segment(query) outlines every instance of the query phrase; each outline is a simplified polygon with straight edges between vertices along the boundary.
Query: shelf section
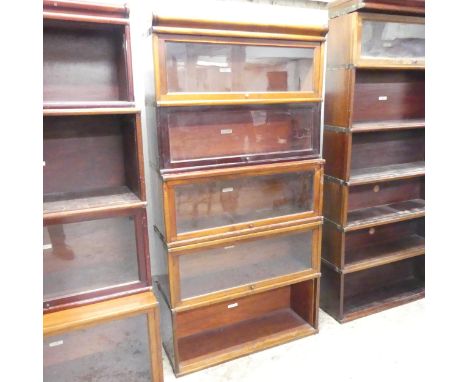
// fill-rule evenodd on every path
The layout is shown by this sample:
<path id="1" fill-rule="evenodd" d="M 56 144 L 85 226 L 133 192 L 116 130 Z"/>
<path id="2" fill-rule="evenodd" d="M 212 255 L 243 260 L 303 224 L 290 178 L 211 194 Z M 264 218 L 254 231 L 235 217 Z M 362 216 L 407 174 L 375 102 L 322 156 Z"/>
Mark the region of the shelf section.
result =
<path id="1" fill-rule="evenodd" d="M 346 231 L 350 231 L 368 227 L 374 225 L 379 225 L 394 222 L 406 220 L 418 217 L 424 216 L 425 212 L 425 201 L 421 199 L 415 199 L 407 201 L 384 205 L 356 210 L 348 212 L 348 223 L 344 229 Z"/>
<path id="2" fill-rule="evenodd" d="M 352 257 L 352 260 L 346 264 L 343 270 L 343 273 L 349 273 L 358 271 L 381 265 L 382 265 L 416 256 L 423 255 L 425 251 L 425 238 L 413 233 L 412 235 L 406 237 L 400 238 L 396 241 L 381 243 L 369 246 L 358 250 L 354 249 L 348 253 L 345 254 L 345 259 Z"/>
<path id="3" fill-rule="evenodd" d="M 354 123 L 351 128 L 352 133 L 380 131 L 386 131 L 401 130 L 410 129 L 425 128 L 425 119 L 415 119 L 413 120 L 394 120 L 375 122 L 368 122 Z"/>
<path id="4" fill-rule="evenodd" d="M 282 309 L 260 317 L 225 326 L 217 329 L 209 330 L 179 339 L 178 343 L 179 347 L 180 367 L 183 373 L 219 363 L 225 360 L 235 358 L 252 352 L 315 333 L 315 329 L 291 309 Z"/>
<path id="5" fill-rule="evenodd" d="M 424 297 L 424 281 L 413 277 L 377 289 L 371 290 L 346 298 L 344 304 L 344 317 L 342 323 L 368 314 L 386 309 Z"/>
<path id="6" fill-rule="evenodd" d="M 394 180 L 425 175 L 425 161 L 419 161 L 417 162 L 406 163 L 374 167 L 355 169 L 351 169 L 351 176 L 349 181 L 349 185 L 356 185 L 370 183 L 378 181 Z"/>
<path id="7" fill-rule="evenodd" d="M 44 218 L 49 214 L 59 215 L 62 214 L 66 215 L 71 212 L 80 212 L 84 210 L 89 210 L 107 208 L 111 209 L 115 207 L 123 206 L 128 207 L 134 207 L 145 206 L 146 202 L 141 201 L 129 188 L 125 186 L 113 187 L 91 192 L 72 192 L 49 194 L 44 195 L 43 204 L 43 210 Z"/>

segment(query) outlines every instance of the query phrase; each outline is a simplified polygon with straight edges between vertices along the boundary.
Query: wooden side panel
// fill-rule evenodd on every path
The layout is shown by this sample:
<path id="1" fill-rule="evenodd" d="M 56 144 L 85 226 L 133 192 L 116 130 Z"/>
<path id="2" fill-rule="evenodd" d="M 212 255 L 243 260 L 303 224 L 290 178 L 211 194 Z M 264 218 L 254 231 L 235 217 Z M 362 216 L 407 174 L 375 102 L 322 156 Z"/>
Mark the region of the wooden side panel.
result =
<path id="1" fill-rule="evenodd" d="M 352 116 L 352 104 L 354 77 L 354 69 L 334 68 L 328 68 L 327 70 L 325 99 L 325 124 L 327 125 L 343 127 L 349 127 Z"/>
<path id="2" fill-rule="evenodd" d="M 354 15 L 350 14 L 329 20 L 329 32 L 327 36 L 327 67 L 337 67 L 346 65 L 351 63 L 353 45 L 353 19 Z M 328 76 L 327 81 L 328 83 Z"/>
<path id="3" fill-rule="evenodd" d="M 351 137 L 350 134 L 343 133 L 332 130 L 325 129 L 323 139 L 323 156 L 326 161 L 325 166 L 325 174 L 339 179 L 346 180 L 348 179 L 349 165 L 349 149 L 351 141 Z"/>
<path id="4" fill-rule="evenodd" d="M 344 238 L 344 233 L 338 230 L 335 225 L 325 220 L 323 227 L 322 252 L 322 258 L 340 269 L 344 265 L 343 262 Z"/>
<path id="5" fill-rule="evenodd" d="M 337 183 L 328 179 L 325 179 L 324 186 L 324 217 L 338 224 L 342 225 L 346 225 L 347 197 L 347 190 L 344 186 Z"/>
<path id="6" fill-rule="evenodd" d="M 341 320 L 342 316 L 342 275 L 328 267 L 325 264 L 322 268 L 321 286 L 320 301 L 320 307 L 329 314 L 337 320 Z"/>
<path id="7" fill-rule="evenodd" d="M 318 328 L 317 312 L 316 311 L 318 306 L 319 292 L 319 278 L 304 282 L 291 285 L 291 306 L 293 310 L 307 322 L 315 328 Z"/>

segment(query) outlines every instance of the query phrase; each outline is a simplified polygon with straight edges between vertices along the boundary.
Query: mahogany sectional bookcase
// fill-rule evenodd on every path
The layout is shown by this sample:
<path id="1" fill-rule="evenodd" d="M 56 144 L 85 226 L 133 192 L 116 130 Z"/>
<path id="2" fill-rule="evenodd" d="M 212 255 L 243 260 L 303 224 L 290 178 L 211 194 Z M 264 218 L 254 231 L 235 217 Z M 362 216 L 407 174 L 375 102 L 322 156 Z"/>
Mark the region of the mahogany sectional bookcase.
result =
<path id="1" fill-rule="evenodd" d="M 424 242 L 425 188 L 424 177 L 425 121 L 424 0 L 395 0 L 379 1 L 339 0 L 330 4 L 325 111 L 324 149 L 325 169 L 324 198 L 324 227 L 322 257 L 322 286 L 321 307 L 339 321 L 344 322 L 424 297 Z"/>
<path id="2" fill-rule="evenodd" d="M 44 1 L 43 58 L 43 180 L 43 234 L 44 381 L 106 380 L 119 381 L 162 381 L 158 304 L 152 291 L 147 230 L 145 184 L 139 110 L 135 108 L 133 90 L 128 11 L 126 7 L 83 3 L 71 1 Z"/>
<path id="3" fill-rule="evenodd" d="M 290 20 L 281 23 L 262 13 L 255 25 L 224 13 L 218 14 L 212 10 L 210 18 L 185 17 L 159 11 L 154 15 L 153 30 L 157 125 L 152 131 L 157 153 L 151 158 L 155 199 L 159 205 L 155 233 L 163 248 L 164 273 L 154 278 L 161 305 L 163 344 L 177 376 L 192 372 L 275 345 L 316 333 L 318 329 L 318 315 L 322 218 L 323 161 L 320 157 L 323 49 L 326 27 L 295 24 Z"/>

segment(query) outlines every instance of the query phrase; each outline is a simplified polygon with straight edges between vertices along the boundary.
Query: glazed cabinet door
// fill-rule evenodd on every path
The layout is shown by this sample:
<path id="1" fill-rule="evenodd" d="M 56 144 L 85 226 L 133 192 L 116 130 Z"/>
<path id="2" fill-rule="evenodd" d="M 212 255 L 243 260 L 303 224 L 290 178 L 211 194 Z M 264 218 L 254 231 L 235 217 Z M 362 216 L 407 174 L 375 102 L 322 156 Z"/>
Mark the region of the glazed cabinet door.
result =
<path id="1" fill-rule="evenodd" d="M 109 321 L 86 328 L 69 331 L 65 333 L 44 337 L 43 348 L 43 377 L 45 382 L 75 382 L 87 380 L 92 381 L 126 382 L 131 381 L 140 382 L 155 381 L 152 377 L 152 362 L 148 329 L 148 319 L 146 314 L 138 314 L 130 317 Z"/>
<path id="2" fill-rule="evenodd" d="M 320 104 L 316 103 L 301 104 L 242 106 L 190 107 L 192 108 L 177 107 L 159 108 L 159 118 L 158 129 L 160 136 L 160 153 L 163 169 L 184 168 L 235 163 L 249 163 L 273 159 L 317 158 L 320 154 Z"/>
<path id="3" fill-rule="evenodd" d="M 151 283 L 146 242 L 146 211 L 142 209 L 135 212 L 106 214 L 90 220 L 82 220 L 74 219 L 44 224 L 43 231 L 43 276 L 44 280 L 43 297 L 45 310 L 56 310 L 80 304 L 89 299 L 104 299 L 117 295 L 140 291 L 148 289 Z"/>
<path id="4" fill-rule="evenodd" d="M 169 274 L 171 289 L 171 299 L 173 307 L 188 305 L 203 301 L 208 298 L 212 300 L 227 295 L 244 294 L 254 290 L 270 287 L 279 283 L 289 282 L 315 274 L 319 273 L 321 222 L 317 222 L 295 228 L 288 228 L 258 235 L 247 235 L 241 239 L 221 240 L 205 245 L 201 244 L 177 248 L 169 250 Z"/>
<path id="5" fill-rule="evenodd" d="M 230 104 L 249 104 L 261 101 L 300 99 L 307 101 L 317 100 L 321 95 L 321 58 L 320 43 L 234 38 L 161 35 L 154 35 L 154 46 L 157 80 L 157 100 L 159 105 L 208 104 L 219 103 Z"/>
<path id="6" fill-rule="evenodd" d="M 383 67 L 400 66 L 407 67 L 424 68 L 425 64 L 425 22 L 423 17 L 417 17 L 356 13 L 357 23 L 357 40 L 355 46 L 355 64 L 358 66 L 379 66 Z"/>
<path id="7" fill-rule="evenodd" d="M 285 164 L 256 166 L 233 169 L 208 171 L 172 177 L 165 184 L 165 201 L 169 213 L 166 212 L 166 231 L 167 242 L 202 239 L 215 235 L 232 235 L 235 231 L 259 229 L 268 225 L 309 218 L 318 218 L 321 213 L 321 195 L 322 167 L 321 163 L 307 162 L 294 162 Z"/>

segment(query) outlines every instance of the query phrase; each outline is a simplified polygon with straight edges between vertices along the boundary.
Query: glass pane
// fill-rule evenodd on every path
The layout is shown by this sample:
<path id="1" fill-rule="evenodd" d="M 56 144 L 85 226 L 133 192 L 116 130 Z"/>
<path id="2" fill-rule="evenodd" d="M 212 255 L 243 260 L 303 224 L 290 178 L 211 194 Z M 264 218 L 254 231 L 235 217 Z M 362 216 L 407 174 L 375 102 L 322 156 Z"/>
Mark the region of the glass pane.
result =
<path id="1" fill-rule="evenodd" d="M 274 108 L 260 107 L 247 109 L 243 108 L 221 108 L 181 110 L 174 109 L 168 112 L 167 120 L 171 161 L 178 161 L 236 156 L 259 155 L 273 153 L 285 153 L 304 150 L 318 150 L 319 142 L 319 119 L 320 109 L 315 106 L 300 108 L 278 106 Z"/>
<path id="2" fill-rule="evenodd" d="M 167 92 L 242 92 L 301 91 L 313 91 L 313 62 L 314 48 L 275 47 L 266 46 L 221 44 L 174 42 L 167 42 Z"/>
<path id="3" fill-rule="evenodd" d="M 241 242 L 226 246 L 200 250 L 194 253 L 180 256 L 181 295 L 182 299 L 231 288 L 279 276 L 310 269 L 311 265 L 312 233 L 307 231 Z"/>
<path id="4" fill-rule="evenodd" d="M 112 321 L 104 324 L 55 336 L 45 338 L 43 345 L 43 358 L 44 366 L 43 371 L 44 381 L 51 382 L 76 382 L 80 381 L 107 382 L 146 382 L 151 380 L 151 373 L 147 321 L 146 314 L 120 320 Z"/>
<path id="5" fill-rule="evenodd" d="M 200 183 L 179 185 L 175 187 L 175 200 L 177 232 L 180 233 L 217 227 L 305 212 L 313 211 L 313 198 L 314 194 L 313 183 L 314 171 L 309 171 L 287 173 L 257 176 L 248 176 L 233 178 L 219 178 Z"/>
<path id="6" fill-rule="evenodd" d="M 361 56 L 373 58 L 401 58 L 424 59 L 425 53 L 425 24 L 414 24 L 390 22 L 363 20 L 362 33 Z"/>
<path id="7" fill-rule="evenodd" d="M 50 299 L 120 284 L 139 280 L 134 217 L 118 217 L 66 224 L 50 225 L 43 228 L 44 240 L 43 254 L 44 284 L 44 299 Z"/>

